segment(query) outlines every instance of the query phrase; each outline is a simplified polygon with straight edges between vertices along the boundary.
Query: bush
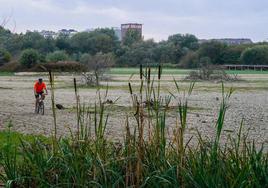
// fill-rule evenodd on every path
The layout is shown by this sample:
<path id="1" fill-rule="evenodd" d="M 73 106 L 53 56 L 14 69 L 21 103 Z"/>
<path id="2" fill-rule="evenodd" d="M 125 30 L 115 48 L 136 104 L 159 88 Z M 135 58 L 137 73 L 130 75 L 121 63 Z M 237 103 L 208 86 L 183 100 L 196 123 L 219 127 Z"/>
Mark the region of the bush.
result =
<path id="1" fill-rule="evenodd" d="M 11 72 L 22 71 L 23 69 L 22 65 L 18 62 L 16 61 L 11 61 L 7 63 L 0 67 L 0 71 L 5 72 Z"/>
<path id="2" fill-rule="evenodd" d="M 26 66 L 24 67 L 30 68 L 37 64 L 39 59 L 39 54 L 36 50 L 32 49 L 27 49 L 23 51 L 21 57 L 20 56 L 20 61 L 21 65 Z"/>
<path id="3" fill-rule="evenodd" d="M 104 79 L 103 78 L 103 74 L 113 66 L 115 61 L 114 56 L 110 53 L 105 54 L 99 53 L 95 54 L 97 55 L 91 56 L 85 55 L 84 58 L 84 64 L 87 68 L 87 71 L 91 73 L 82 75 L 85 77 L 86 83 L 87 85 L 91 85 L 94 84 L 90 81 L 95 80 L 94 83 L 95 85 L 99 85 L 100 80 Z M 94 75 L 95 79 L 92 79 L 92 75 Z M 90 82 L 87 82 L 88 81 Z"/>
<path id="4" fill-rule="evenodd" d="M 91 58 L 93 56 L 89 55 L 91 54 L 86 53 L 82 54 L 82 55 L 80 59 L 80 63 L 81 63 L 85 65 L 86 65 Z"/>
<path id="5" fill-rule="evenodd" d="M 180 63 L 180 67 L 185 68 L 197 68 L 199 63 L 199 57 L 197 53 L 192 51 L 188 52 L 181 60 Z"/>
<path id="6" fill-rule="evenodd" d="M 69 59 L 69 57 L 65 51 L 57 51 L 47 54 L 46 59 L 48 62 L 52 62 L 65 61 Z"/>
<path id="7" fill-rule="evenodd" d="M 218 65 L 214 65 L 210 63 L 209 64 L 210 59 L 204 57 L 202 61 L 202 57 L 200 61 L 201 63 L 203 60 L 203 64 L 200 64 L 200 68 L 199 69 L 195 71 L 191 71 L 187 77 L 184 79 L 189 80 L 194 80 L 219 81 L 238 81 L 237 75 L 228 75 L 222 67 Z"/>
<path id="8" fill-rule="evenodd" d="M 0 49 L 0 66 L 4 65 L 4 64 L 9 62 L 11 58 L 11 57 L 10 53 L 6 50 L 4 49 Z"/>
<path id="9" fill-rule="evenodd" d="M 37 65 L 39 66 L 35 67 L 33 71 L 42 71 L 51 70 L 55 72 L 77 72 L 84 71 L 86 69 L 85 66 L 78 62 L 72 61 L 60 61 L 56 63 L 53 63 L 53 62 Z"/>
<path id="10" fill-rule="evenodd" d="M 243 63 L 244 64 L 250 65 L 251 64 L 255 65 L 268 64 L 268 45 L 258 45 L 253 47 L 245 49 L 241 55 L 241 60 Z"/>

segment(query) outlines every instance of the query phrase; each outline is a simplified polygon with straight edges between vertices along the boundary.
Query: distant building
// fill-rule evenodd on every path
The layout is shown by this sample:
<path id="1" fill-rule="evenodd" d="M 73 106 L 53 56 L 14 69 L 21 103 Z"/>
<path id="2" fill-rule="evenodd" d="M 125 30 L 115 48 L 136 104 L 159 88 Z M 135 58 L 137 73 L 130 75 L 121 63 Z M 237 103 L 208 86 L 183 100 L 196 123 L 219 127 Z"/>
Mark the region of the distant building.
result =
<path id="1" fill-rule="evenodd" d="M 77 31 L 73 29 L 62 29 L 58 31 L 58 35 L 62 34 L 67 36 L 71 37 L 78 32 L 79 31 Z"/>
<path id="2" fill-rule="evenodd" d="M 253 43 L 251 39 L 243 38 L 236 38 L 238 39 L 234 38 L 225 38 L 221 39 L 215 39 L 216 41 L 227 44 L 228 45 L 236 45 L 245 44 L 249 44 Z"/>
<path id="3" fill-rule="evenodd" d="M 128 23 L 124 24 L 121 24 L 121 40 L 124 40 L 125 37 L 127 32 L 130 30 L 137 31 L 139 34 L 141 39 L 142 37 L 142 24 L 134 23 Z"/>
<path id="4" fill-rule="evenodd" d="M 39 32 L 37 32 L 45 38 L 51 38 L 55 39 L 57 37 L 57 33 L 53 31 L 43 30 Z"/>
<path id="5" fill-rule="evenodd" d="M 87 33 L 94 31 L 95 29 L 96 28 L 92 28 L 84 30 L 84 32 L 89 32 Z"/>
<path id="6" fill-rule="evenodd" d="M 119 40 L 120 42 L 122 40 L 121 31 L 121 29 L 117 27 L 113 27 L 112 29 L 114 30 L 116 36 Z"/>
<path id="7" fill-rule="evenodd" d="M 251 44 L 253 43 L 251 39 L 245 38 L 224 38 L 220 39 L 201 39 L 200 38 L 199 43 L 202 43 L 214 41 L 222 43 L 229 45 L 234 45 L 247 44 Z"/>

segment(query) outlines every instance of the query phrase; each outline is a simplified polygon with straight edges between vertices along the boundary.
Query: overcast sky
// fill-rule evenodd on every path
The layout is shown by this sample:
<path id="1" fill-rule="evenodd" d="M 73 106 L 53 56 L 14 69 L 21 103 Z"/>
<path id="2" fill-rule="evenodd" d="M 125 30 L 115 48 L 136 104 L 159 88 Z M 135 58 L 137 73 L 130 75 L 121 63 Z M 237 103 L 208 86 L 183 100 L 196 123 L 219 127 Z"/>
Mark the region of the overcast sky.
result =
<path id="1" fill-rule="evenodd" d="M 191 33 L 202 39 L 215 38 L 250 38 L 255 41 L 263 41 L 268 39 L 268 0 L 0 0 L 0 21 L 7 18 L 11 17 L 6 27 L 17 32 L 24 32 L 27 30 L 41 30 L 43 29 L 56 31 L 63 28 L 73 28 L 82 31 L 86 29 L 101 27 L 119 27 L 121 23 L 132 22 L 143 23 L 143 34 L 146 39 L 153 38 L 157 41 L 167 38 L 169 35 L 177 33 Z"/>

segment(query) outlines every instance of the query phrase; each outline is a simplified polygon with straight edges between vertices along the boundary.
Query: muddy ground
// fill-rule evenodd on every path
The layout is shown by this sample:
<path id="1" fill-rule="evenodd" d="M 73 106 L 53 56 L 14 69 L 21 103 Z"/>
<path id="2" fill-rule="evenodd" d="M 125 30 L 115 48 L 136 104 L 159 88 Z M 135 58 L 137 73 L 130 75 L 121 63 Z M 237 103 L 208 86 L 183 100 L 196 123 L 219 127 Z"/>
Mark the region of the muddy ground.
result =
<path id="1" fill-rule="evenodd" d="M 223 139 L 226 139 L 228 134 L 234 135 L 237 133 L 242 120 L 244 124 L 243 128 L 244 132 L 249 131 L 248 139 L 253 140 L 260 145 L 264 144 L 264 148 L 268 148 L 268 74 L 259 74 L 254 75 L 239 75 L 243 81 L 225 83 L 226 90 L 231 87 L 235 87 L 235 91 L 231 98 L 226 116 Z M 50 90 L 45 102 L 45 115 L 38 115 L 34 113 L 34 103 L 33 86 L 34 80 L 38 78 L 39 74 L 21 74 L 14 76 L 0 76 L 0 130 L 6 129 L 9 121 L 12 121 L 12 130 L 28 134 L 40 134 L 48 136 L 51 135 L 53 124 L 53 119 L 51 107 L 51 101 Z M 215 135 L 215 126 L 217 119 L 217 115 L 221 100 L 221 83 L 211 82 L 197 82 L 193 92 L 189 99 L 190 110 L 188 116 L 187 139 L 196 134 L 196 130 L 200 131 L 202 135 L 211 138 Z M 112 81 L 101 83 L 104 85 L 109 85 L 108 99 L 114 101 L 118 98 L 115 104 L 108 107 L 110 116 L 108 121 L 106 134 L 109 138 L 123 140 L 125 129 L 126 117 L 129 116 L 130 121 L 132 128 L 136 125 L 133 116 L 134 112 L 131 108 L 131 98 L 128 89 L 128 75 L 112 75 Z M 55 78 L 56 83 L 55 98 L 56 103 L 62 104 L 66 109 L 56 111 L 57 119 L 58 134 L 62 136 L 70 135 L 70 130 L 75 133 L 77 120 L 75 110 L 76 101 L 72 85 L 74 76 L 79 80 L 79 76 L 71 75 L 57 75 Z M 97 97 L 96 88 L 80 87 L 79 92 L 81 103 L 85 104 L 92 109 Z M 162 84 L 162 96 L 167 95 L 171 92 L 178 97 L 182 97 L 182 95 L 176 93 L 176 88 L 171 75 L 164 75 Z M 179 116 L 175 109 L 169 113 L 167 120 L 168 131 L 169 136 L 172 137 L 172 130 L 176 125 L 176 118 Z M 133 90 L 137 91 L 138 81 L 138 76 L 131 78 Z M 181 81 L 180 86 L 183 91 L 189 86 L 189 82 Z M 178 102 L 178 98 L 172 100 L 172 106 L 176 106 Z M 179 80 L 183 80 L 184 75 L 174 76 Z M 104 86 L 101 92 L 102 97 L 105 92 Z M 44 75 L 45 81 L 49 80 Z"/>

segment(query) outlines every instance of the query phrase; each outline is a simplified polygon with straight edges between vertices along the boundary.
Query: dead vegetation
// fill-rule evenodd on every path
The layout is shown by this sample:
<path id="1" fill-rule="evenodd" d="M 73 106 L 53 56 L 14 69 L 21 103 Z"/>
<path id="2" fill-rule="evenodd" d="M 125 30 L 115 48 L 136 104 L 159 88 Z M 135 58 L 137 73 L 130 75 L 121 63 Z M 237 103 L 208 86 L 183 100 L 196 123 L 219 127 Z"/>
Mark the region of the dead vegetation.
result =
<path id="1" fill-rule="evenodd" d="M 185 79 L 188 80 L 193 80 L 215 81 L 237 81 L 241 80 L 239 79 L 237 74 L 231 75 L 226 73 L 226 72 L 221 66 L 209 64 L 205 64 L 207 65 L 202 65 L 198 70 L 192 71 L 189 74 Z"/>

